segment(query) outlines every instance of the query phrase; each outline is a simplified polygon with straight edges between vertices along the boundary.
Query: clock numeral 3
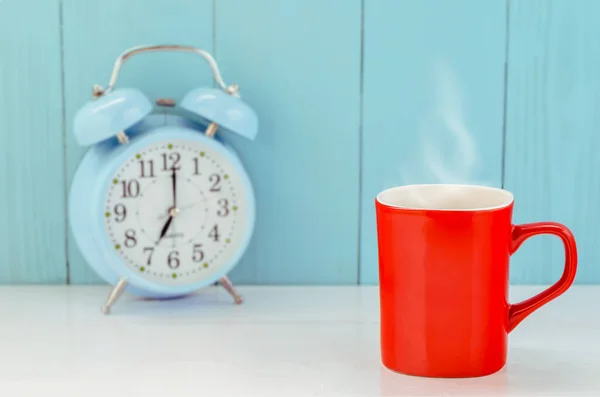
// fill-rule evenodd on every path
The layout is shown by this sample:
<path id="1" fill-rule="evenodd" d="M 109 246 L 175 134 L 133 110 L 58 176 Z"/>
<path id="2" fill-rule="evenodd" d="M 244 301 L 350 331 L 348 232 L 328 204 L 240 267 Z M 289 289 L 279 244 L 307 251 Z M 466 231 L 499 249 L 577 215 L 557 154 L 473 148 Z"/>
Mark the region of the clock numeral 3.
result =
<path id="1" fill-rule="evenodd" d="M 229 214 L 228 201 L 227 199 L 223 198 L 218 200 L 218 203 L 221 208 L 217 211 L 217 215 L 221 217 L 225 217 Z"/>
<path id="2" fill-rule="evenodd" d="M 180 265 L 179 252 L 177 251 L 173 251 L 168 255 L 167 262 L 168 266 L 172 269 L 177 269 Z"/>
<path id="3" fill-rule="evenodd" d="M 125 181 L 121 181 L 122 187 L 123 188 L 122 193 L 122 198 L 132 197 L 136 197 L 139 195 L 140 191 L 140 186 L 138 181 L 134 179 L 128 182 L 124 180 Z"/>
<path id="4" fill-rule="evenodd" d="M 125 231 L 125 240 L 124 245 L 128 248 L 132 248 L 136 246 L 137 242 L 135 234 L 135 230 L 131 229 L 129 229 Z"/>

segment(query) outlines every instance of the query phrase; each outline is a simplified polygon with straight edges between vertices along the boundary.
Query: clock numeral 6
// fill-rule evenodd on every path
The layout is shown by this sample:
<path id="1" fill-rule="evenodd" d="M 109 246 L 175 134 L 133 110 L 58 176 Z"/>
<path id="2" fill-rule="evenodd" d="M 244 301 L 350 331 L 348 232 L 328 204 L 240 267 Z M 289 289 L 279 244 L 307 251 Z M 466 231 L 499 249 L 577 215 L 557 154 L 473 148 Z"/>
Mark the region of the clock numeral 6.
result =
<path id="1" fill-rule="evenodd" d="M 125 232 L 125 240 L 124 245 L 128 248 L 132 248 L 136 246 L 137 242 L 135 235 L 135 230 L 131 229 L 127 229 Z"/>
<path id="2" fill-rule="evenodd" d="M 192 260 L 195 262 L 199 262 L 203 260 L 205 255 L 201 248 L 202 248 L 202 244 L 194 244 L 193 249 Z"/>
<path id="3" fill-rule="evenodd" d="M 180 265 L 179 252 L 177 251 L 173 251 L 168 255 L 167 262 L 168 266 L 172 269 L 177 269 Z"/>

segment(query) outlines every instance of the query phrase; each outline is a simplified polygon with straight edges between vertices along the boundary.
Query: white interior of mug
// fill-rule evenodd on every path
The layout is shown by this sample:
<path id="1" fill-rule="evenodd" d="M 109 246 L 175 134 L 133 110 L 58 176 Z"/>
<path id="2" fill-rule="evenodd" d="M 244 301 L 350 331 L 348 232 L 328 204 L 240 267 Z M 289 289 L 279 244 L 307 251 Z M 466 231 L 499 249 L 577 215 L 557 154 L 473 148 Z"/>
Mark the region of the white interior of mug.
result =
<path id="1" fill-rule="evenodd" d="M 380 192 L 377 197 L 378 202 L 391 207 L 411 209 L 446 210 L 489 210 L 502 208 L 511 204 L 514 198 L 512 193 L 503 189 L 491 187 L 475 185 L 441 184 L 425 184 L 421 185 L 410 185 L 394 187 Z"/>

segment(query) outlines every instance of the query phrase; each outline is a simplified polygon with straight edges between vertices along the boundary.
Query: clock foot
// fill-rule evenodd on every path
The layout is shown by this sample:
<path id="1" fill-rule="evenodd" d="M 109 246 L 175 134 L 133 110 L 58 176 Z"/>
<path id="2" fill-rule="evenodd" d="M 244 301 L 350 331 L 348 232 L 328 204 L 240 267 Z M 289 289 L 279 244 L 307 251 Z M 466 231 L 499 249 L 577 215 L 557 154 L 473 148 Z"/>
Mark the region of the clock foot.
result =
<path id="1" fill-rule="evenodd" d="M 237 304 L 241 304 L 243 302 L 243 298 L 237 293 L 232 283 L 226 275 L 219 280 L 220 283 L 230 295 L 234 298 L 234 302 Z"/>
<path id="2" fill-rule="evenodd" d="M 115 304 L 116 301 L 120 298 L 124 291 L 127 284 L 127 278 L 121 278 L 118 282 L 112 289 L 110 293 L 106 303 L 102 308 L 102 312 L 105 314 L 109 314 L 111 306 Z"/>

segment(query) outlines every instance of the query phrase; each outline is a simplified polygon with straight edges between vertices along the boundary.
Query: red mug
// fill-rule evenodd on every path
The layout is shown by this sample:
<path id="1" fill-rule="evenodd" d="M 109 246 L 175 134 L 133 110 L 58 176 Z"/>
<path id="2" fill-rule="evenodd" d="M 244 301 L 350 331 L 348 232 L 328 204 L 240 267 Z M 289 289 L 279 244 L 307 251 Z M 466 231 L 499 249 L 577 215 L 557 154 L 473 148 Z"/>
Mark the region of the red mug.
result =
<path id="1" fill-rule="evenodd" d="M 381 359 L 384 366 L 393 371 L 409 375 L 448 378 L 485 376 L 500 371 L 506 364 L 508 334 L 527 316 L 566 291 L 572 284 L 576 275 L 577 251 L 575 240 L 570 230 L 560 223 L 548 222 L 513 225 L 512 218 L 514 199 L 512 193 L 503 189 L 472 185 L 431 184 L 399 186 L 382 191 L 375 200 L 379 265 Z M 509 259 L 527 238 L 541 234 L 557 235 L 563 241 L 565 252 L 565 266 L 561 279 L 542 292 L 520 303 L 508 303 Z"/>

